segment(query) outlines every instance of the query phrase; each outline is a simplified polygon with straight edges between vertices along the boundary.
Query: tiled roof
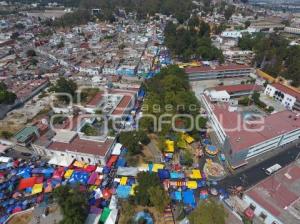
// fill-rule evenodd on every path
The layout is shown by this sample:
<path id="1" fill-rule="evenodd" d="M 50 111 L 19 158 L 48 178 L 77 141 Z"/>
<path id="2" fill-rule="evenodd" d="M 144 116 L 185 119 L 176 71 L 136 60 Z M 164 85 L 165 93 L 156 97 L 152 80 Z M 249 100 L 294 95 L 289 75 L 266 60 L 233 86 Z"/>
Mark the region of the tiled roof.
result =
<path id="1" fill-rule="evenodd" d="M 300 100 L 300 93 L 296 92 L 295 90 L 291 89 L 286 86 L 283 85 L 279 83 L 276 83 L 272 84 L 273 87 L 280 91 L 295 97 L 296 99 Z"/>

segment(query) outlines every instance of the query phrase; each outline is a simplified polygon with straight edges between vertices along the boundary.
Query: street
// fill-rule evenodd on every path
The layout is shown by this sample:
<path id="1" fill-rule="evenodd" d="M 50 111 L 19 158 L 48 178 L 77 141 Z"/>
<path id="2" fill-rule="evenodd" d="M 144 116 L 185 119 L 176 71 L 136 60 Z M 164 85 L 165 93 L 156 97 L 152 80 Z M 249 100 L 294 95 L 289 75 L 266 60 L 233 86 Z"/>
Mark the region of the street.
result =
<path id="1" fill-rule="evenodd" d="M 225 188 L 227 189 L 232 186 L 242 186 L 246 189 L 247 189 L 256 184 L 262 180 L 267 177 L 267 176 L 263 170 L 264 167 L 264 169 L 269 167 L 277 163 L 283 167 L 287 166 L 289 164 L 294 161 L 300 152 L 300 148 L 296 146 L 294 146 L 282 152 L 281 152 L 273 157 L 268 159 L 263 162 L 258 164 L 255 166 L 245 170 L 241 172 L 227 177 L 221 181 L 220 180 L 220 185 Z"/>

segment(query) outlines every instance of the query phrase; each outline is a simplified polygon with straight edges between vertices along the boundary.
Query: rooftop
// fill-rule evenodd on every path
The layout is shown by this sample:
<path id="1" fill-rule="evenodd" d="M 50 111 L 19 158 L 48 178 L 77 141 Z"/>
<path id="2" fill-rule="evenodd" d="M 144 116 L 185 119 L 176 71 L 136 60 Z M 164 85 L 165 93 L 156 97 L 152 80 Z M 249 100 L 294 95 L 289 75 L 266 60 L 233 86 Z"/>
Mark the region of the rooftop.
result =
<path id="1" fill-rule="evenodd" d="M 300 128 L 300 117 L 297 116 L 297 114 L 291 111 L 285 111 L 279 112 L 263 117 L 263 122 L 260 120 L 256 120 L 255 117 L 251 117 L 245 120 L 243 115 L 241 111 L 232 111 L 228 103 L 211 103 L 212 105 L 213 111 L 218 120 L 221 124 L 225 132 L 229 139 L 233 152 L 237 152 L 245 149 L 280 135 Z M 206 98 L 208 101 L 210 99 Z"/>
<path id="2" fill-rule="evenodd" d="M 227 91 L 229 93 L 239 92 L 254 91 L 258 91 L 262 90 L 262 87 L 254 84 L 244 84 L 246 85 L 241 84 L 240 85 L 236 85 L 218 86 L 214 88 L 217 91 Z"/>
<path id="3" fill-rule="evenodd" d="M 61 152 L 68 151 L 77 152 L 82 153 L 95 155 L 100 156 L 105 156 L 107 152 L 110 148 L 114 141 L 114 139 L 108 138 L 103 142 L 99 142 L 87 140 L 80 139 L 78 135 L 70 142 L 68 143 L 53 141 L 48 147 L 48 149 L 58 151 L 63 151 Z"/>
<path id="4" fill-rule="evenodd" d="M 246 65 L 230 64 L 226 65 L 221 65 L 213 67 L 209 66 L 190 67 L 189 67 L 185 69 L 186 74 L 187 73 L 201 73 L 208 72 L 225 71 L 238 70 L 251 69 L 251 67 Z"/>
<path id="5" fill-rule="evenodd" d="M 300 202 L 300 161 L 298 160 L 287 167 L 283 168 L 274 175 L 271 176 L 259 183 L 244 193 L 250 197 L 268 211 L 274 216 L 281 220 L 284 224 L 290 224 L 299 223 L 300 211 L 299 212 Z"/>
<path id="6" fill-rule="evenodd" d="M 300 100 L 300 93 L 299 93 L 292 89 L 279 83 L 273 83 L 275 84 L 270 84 L 278 90 L 280 90 L 280 91 L 288 94 L 295 97 L 298 100 Z"/>

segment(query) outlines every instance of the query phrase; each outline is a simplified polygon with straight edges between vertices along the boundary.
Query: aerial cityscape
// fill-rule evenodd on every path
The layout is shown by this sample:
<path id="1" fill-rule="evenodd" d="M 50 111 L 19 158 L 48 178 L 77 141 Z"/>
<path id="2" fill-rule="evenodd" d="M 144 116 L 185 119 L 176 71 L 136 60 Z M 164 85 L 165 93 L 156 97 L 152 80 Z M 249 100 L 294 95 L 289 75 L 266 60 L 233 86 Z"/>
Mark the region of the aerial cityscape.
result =
<path id="1" fill-rule="evenodd" d="M 300 0 L 6 0 L 0 1 L 0 224 L 296 224 L 300 223 Z"/>

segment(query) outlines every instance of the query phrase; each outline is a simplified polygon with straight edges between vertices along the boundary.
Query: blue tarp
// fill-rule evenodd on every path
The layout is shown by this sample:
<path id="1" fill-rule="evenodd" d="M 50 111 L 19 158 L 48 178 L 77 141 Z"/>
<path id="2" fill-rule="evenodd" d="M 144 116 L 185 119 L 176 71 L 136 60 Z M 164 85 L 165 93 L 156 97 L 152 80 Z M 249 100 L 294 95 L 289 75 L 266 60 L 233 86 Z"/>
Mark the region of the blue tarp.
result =
<path id="1" fill-rule="evenodd" d="M 187 190 L 183 192 L 183 200 L 184 204 L 189 205 L 193 207 L 197 206 L 196 205 L 194 194 L 193 190 Z"/>
<path id="2" fill-rule="evenodd" d="M 182 201 L 182 195 L 180 191 L 176 191 L 171 193 L 171 198 L 174 200 L 178 201 Z"/>
<path id="3" fill-rule="evenodd" d="M 73 184 L 76 183 L 80 183 L 86 185 L 89 178 L 89 174 L 87 172 L 81 171 L 74 171 L 70 179 L 69 178 L 69 183 Z"/>
<path id="4" fill-rule="evenodd" d="M 159 169 L 158 171 L 158 175 L 161 180 L 168 179 L 170 178 L 170 175 L 169 170 L 165 169 Z"/>
<path id="5" fill-rule="evenodd" d="M 170 174 L 170 178 L 173 179 L 183 179 L 184 177 L 184 173 L 176 172 L 171 172 Z"/>
<path id="6" fill-rule="evenodd" d="M 122 157 L 118 157 L 120 158 L 118 159 L 116 164 L 116 168 L 120 167 L 124 167 L 126 164 L 126 159 Z"/>
<path id="7" fill-rule="evenodd" d="M 23 168 L 18 171 L 17 175 L 22 177 L 23 178 L 30 178 L 31 176 L 31 168 L 27 167 L 28 168 Z"/>
<path id="8" fill-rule="evenodd" d="M 128 198 L 131 190 L 131 186 L 123 185 L 125 186 L 119 185 L 116 190 L 118 197 L 121 198 L 125 199 Z"/>

